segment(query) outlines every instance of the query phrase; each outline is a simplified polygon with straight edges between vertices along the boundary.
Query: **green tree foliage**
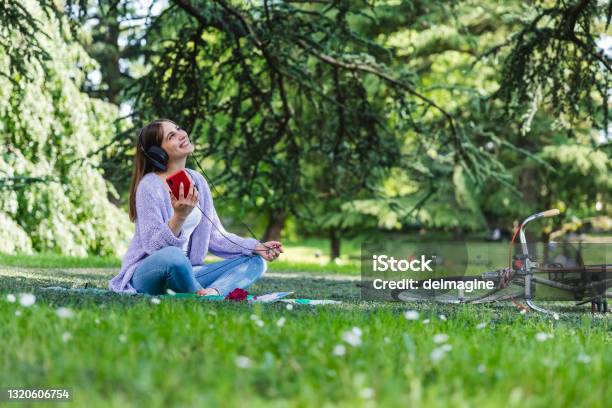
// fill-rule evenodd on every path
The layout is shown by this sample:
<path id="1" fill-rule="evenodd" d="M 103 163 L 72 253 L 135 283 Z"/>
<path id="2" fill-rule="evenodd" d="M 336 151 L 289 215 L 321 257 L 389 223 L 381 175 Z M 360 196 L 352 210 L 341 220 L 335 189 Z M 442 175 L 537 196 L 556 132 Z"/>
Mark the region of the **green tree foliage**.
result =
<path id="1" fill-rule="evenodd" d="M 236 197 L 249 197 L 245 204 L 258 204 L 264 212 L 288 211 L 315 225 L 320 224 L 322 214 L 340 211 L 342 203 L 375 191 L 389 168 L 404 161 L 413 163 L 422 152 L 415 148 L 402 155 L 403 138 L 409 137 L 419 146 L 436 143 L 441 157 L 448 161 L 447 176 L 451 176 L 455 165 L 464 165 L 466 172 L 483 179 L 485 171 L 493 178 L 501 174 L 494 160 L 475 146 L 463 128 L 446 109 L 418 89 L 418 72 L 407 67 L 392 70 L 389 49 L 355 30 L 356 24 L 373 16 L 368 2 L 343 1 L 331 2 L 269 2 L 241 4 L 223 1 L 195 2 L 177 0 L 154 22 L 147 38 L 159 55 L 152 57 L 152 69 L 134 87 L 135 106 L 142 117 L 167 116 L 177 118 L 200 142 L 200 154 L 213 157 L 224 175 L 221 181 Z M 439 174 L 428 168 L 425 176 L 430 182 Z"/>
<path id="2" fill-rule="evenodd" d="M 10 25 L 2 27 L 9 43 L 17 45 L 25 41 L 35 41 L 49 58 L 43 59 L 20 60 L 9 51 L 15 48 L 2 46 L 0 56 L 0 132 L 0 252 L 52 250 L 71 255 L 100 254 L 118 254 L 122 252 L 131 229 L 126 214 L 108 201 L 108 196 L 118 194 L 104 179 L 98 167 L 100 159 L 89 155 L 116 134 L 117 107 L 89 97 L 79 90 L 85 71 L 93 68 L 93 62 L 79 45 L 72 41 L 67 22 L 56 20 L 54 13 L 45 13 L 38 2 L 32 1 L 20 2 L 19 9 L 36 21 L 36 32 L 27 32 Z"/>
<path id="3" fill-rule="evenodd" d="M 381 226 L 400 228 L 404 225 L 433 227 L 481 229 L 487 225 L 511 227 L 513 221 L 533 212 L 554 206 L 569 210 L 564 217 L 595 215 L 595 203 L 609 196 L 609 170 L 610 151 L 600 140 L 600 130 L 605 130 L 609 103 L 602 95 L 609 92 L 609 72 L 606 58 L 595 42 L 606 32 L 611 2 L 536 2 L 528 5 L 522 2 L 462 1 L 445 5 L 437 3 L 388 2 L 375 10 L 380 19 L 361 28 L 391 49 L 403 69 L 405 65 L 419 72 L 419 86 L 423 93 L 445 107 L 462 123 L 477 148 L 489 152 L 502 166 L 489 168 L 501 170 L 506 177 L 491 177 L 483 166 L 484 181 L 468 171 L 457 172 L 453 162 L 444 162 L 444 155 L 439 154 L 440 144 L 432 140 L 419 151 L 428 153 L 410 162 L 404 178 L 392 177 L 381 197 L 358 201 L 356 206 L 346 204 L 343 208 L 375 216 Z M 437 172 L 435 193 L 430 194 L 431 181 L 421 176 L 428 173 L 417 169 Z M 567 28 L 569 15 L 576 15 L 579 23 L 572 25 L 572 32 L 560 36 L 559 31 Z M 556 18 L 540 18 L 537 25 L 532 21 L 545 10 Z M 580 83 L 575 70 L 581 65 L 585 71 Z M 577 51 L 575 37 L 588 46 Z M 585 162 L 599 163 L 585 172 Z M 577 183 L 577 177 L 586 177 L 583 183 Z M 358 223 L 363 221 L 353 216 L 348 218 Z M 579 109 L 568 109 L 569 102 Z M 559 155 L 563 155 L 563 166 L 559 161 Z"/>
<path id="4" fill-rule="evenodd" d="M 138 125 L 157 116 L 174 118 L 189 130 L 196 143 L 196 153 L 222 192 L 224 210 L 243 215 L 246 208 L 267 216 L 268 231 L 280 231 L 287 216 L 299 220 L 300 230 L 328 234 L 339 251 L 339 237 L 371 228 L 399 229 L 407 226 L 479 230 L 489 225 L 507 225 L 528 213 L 551 206 L 567 207 L 569 215 L 592 216 L 595 202 L 608 198 L 610 143 L 599 139 L 608 126 L 610 60 L 595 44 L 609 29 L 612 1 L 581 0 L 511 1 L 442 0 L 360 1 L 265 1 L 260 2 L 173 0 L 157 15 L 149 15 L 148 24 L 122 38 L 123 24 L 137 13 L 126 1 L 92 5 L 88 0 L 68 0 L 65 11 L 73 18 L 72 35 L 80 33 L 78 24 L 97 18 L 102 25 L 88 29 L 93 42 L 85 43 L 90 54 L 101 62 L 103 86 L 93 90 L 83 82 L 83 73 L 93 67 L 90 59 L 61 54 L 58 50 L 77 49 L 68 39 L 68 28 L 56 29 L 51 46 L 43 42 L 45 30 L 20 42 L 6 42 L 6 33 L 30 32 L 59 10 L 40 0 L 44 13 L 0 6 L 0 20 L 5 20 L 0 44 L 11 44 L 4 76 L 8 82 L 24 84 L 25 67 L 35 74 L 31 81 L 54 77 L 36 67 L 48 70 L 63 57 L 70 82 L 117 103 L 127 101 L 133 106 Z M 120 130 L 88 132 L 97 136 L 86 153 L 72 147 L 73 161 L 56 165 L 62 176 L 82 165 L 100 169 L 125 193 L 132 163 L 135 132 L 129 118 Z M 70 113 L 111 112 L 112 108 L 77 93 Z M 50 173 L 26 169 L 11 179 L 14 186 L 31 188 Z M 144 67 L 135 77 L 119 69 L 119 60 L 143 56 Z M 28 160 L 33 161 L 21 124 L 9 132 Z M 52 64 L 15 65 L 15 61 L 44 58 L 53 51 Z M 52 97 L 54 117 L 68 116 Z M 61 119 L 67 135 L 80 134 L 82 127 L 70 127 Z M 43 144 L 51 146 L 57 131 L 48 131 Z M 17 106 L 19 93 L 11 90 L 12 106 Z M 55 93 L 67 94 L 65 82 Z M 45 82 L 43 97 L 52 88 Z M 96 127 L 111 122 L 98 119 Z"/>
<path id="5" fill-rule="evenodd" d="M 612 75 L 612 59 L 597 46 L 597 40 L 608 30 L 612 16 L 612 2 L 592 0 L 556 0 L 535 2 L 522 17 L 523 28 L 514 34 L 505 42 L 493 48 L 490 52 L 498 52 L 501 48 L 510 47 L 510 51 L 505 61 L 502 73 L 499 95 L 506 103 L 508 108 L 524 115 L 535 109 L 534 103 L 547 104 L 555 116 L 562 116 L 566 121 L 589 120 L 599 129 L 607 129 L 609 124 L 609 93 Z"/>
<path id="6" fill-rule="evenodd" d="M 0 72 L 0 75 L 12 81 L 12 75 L 18 73 L 23 76 L 27 74 L 26 65 L 34 62 L 49 58 L 50 56 L 41 45 L 37 39 L 31 34 L 40 30 L 40 23 L 19 0 L 5 0 L 0 5 L 0 49 L 4 50 L 5 56 L 9 62 L 9 68 L 8 72 Z M 41 0 L 40 3 L 49 17 L 49 5 L 45 0 Z M 14 40 L 18 35 L 19 41 Z"/>
<path id="7" fill-rule="evenodd" d="M 143 64 L 149 53 L 150 46 L 143 39 L 144 29 L 153 12 L 153 8 L 159 7 L 161 3 L 153 1 L 147 9 L 143 3 L 126 0 L 109 2 L 90 2 L 82 1 L 77 3 L 67 2 L 66 13 L 69 17 L 75 38 L 85 49 L 90 56 L 99 64 L 99 68 L 95 73 L 94 80 L 86 80 L 83 85 L 84 90 L 90 95 L 118 105 L 124 102 L 124 91 L 133 81 L 143 68 Z"/>
<path id="8" fill-rule="evenodd" d="M 557 129 L 592 117 L 591 125 L 604 127 L 608 104 L 600 96 L 608 87 L 604 60 L 594 42 L 606 28 L 609 2 L 581 1 L 496 2 L 484 1 L 271 2 L 254 3 L 175 0 L 151 24 L 145 37 L 151 69 L 131 90 L 139 117 L 171 116 L 190 128 L 199 143 L 198 154 L 208 157 L 206 166 L 224 175 L 218 180 L 240 208 L 257 206 L 271 216 L 267 227 L 280 225 L 288 213 L 299 216 L 301 228 L 320 233 L 345 234 L 374 225 L 398 228 L 409 225 L 443 228 L 483 229 L 488 224 L 505 224 L 555 200 L 552 192 L 534 191 L 543 180 L 534 178 L 551 170 L 550 157 L 540 154 L 549 137 L 529 131 L 534 118 L 558 117 Z M 584 66 L 590 81 L 577 82 L 578 66 Z M 125 137 L 117 151 L 131 153 L 132 143 Z M 527 172 L 520 162 L 527 160 L 539 169 Z M 399 178 L 388 172 L 392 167 L 407 176 Z M 569 138 L 569 143 L 584 143 L 584 139 Z M 568 109 L 568 103 L 585 109 Z M 395 185 L 401 178 L 406 188 Z"/>

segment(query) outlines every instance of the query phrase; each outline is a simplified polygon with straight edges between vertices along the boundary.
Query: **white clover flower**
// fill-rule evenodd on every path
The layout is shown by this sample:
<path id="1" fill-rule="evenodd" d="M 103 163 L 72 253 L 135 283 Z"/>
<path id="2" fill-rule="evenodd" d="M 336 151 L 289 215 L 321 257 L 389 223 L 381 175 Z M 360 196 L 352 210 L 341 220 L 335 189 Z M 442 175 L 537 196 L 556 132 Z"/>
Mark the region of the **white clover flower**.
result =
<path id="1" fill-rule="evenodd" d="M 342 339 L 349 344 L 354 347 L 358 347 L 361 343 L 361 339 L 362 333 L 361 329 L 357 327 L 353 327 L 350 331 L 347 331 L 343 334 Z"/>
<path id="2" fill-rule="evenodd" d="M 22 312 L 22 311 L 18 309 L 18 310 L 15 311 L 15 315 L 17 316 L 21 316 Z"/>
<path id="3" fill-rule="evenodd" d="M 259 316 L 255 314 L 251 314 L 250 316 L 250 320 L 253 321 L 254 324 L 260 327 L 264 327 L 264 323 Z"/>
<path id="4" fill-rule="evenodd" d="M 409 310 L 404 313 L 404 317 L 408 320 L 410 321 L 414 321 L 419 319 L 419 314 L 418 312 L 413 310 Z"/>
<path id="5" fill-rule="evenodd" d="M 156 297 L 152 297 L 150 301 L 152 304 L 156 304 L 157 305 L 161 303 L 161 302 L 160 298 Z"/>
<path id="6" fill-rule="evenodd" d="M 15 303 L 16 301 L 16 296 L 13 294 L 7 294 L 6 298 L 9 303 Z"/>
<path id="7" fill-rule="evenodd" d="M 252 366 L 252 362 L 250 358 L 244 356 L 238 355 L 240 356 L 236 356 L 235 361 L 236 366 L 243 369 L 249 368 Z"/>
<path id="8" fill-rule="evenodd" d="M 447 334 L 435 334 L 433 338 L 434 343 L 439 344 L 444 343 L 448 341 L 449 337 Z"/>
<path id="9" fill-rule="evenodd" d="M 293 305 L 290 303 L 289 302 L 286 306 L 286 309 L 290 311 L 293 310 Z"/>
<path id="10" fill-rule="evenodd" d="M 586 364 L 590 363 L 592 359 L 590 356 L 583 353 L 582 353 L 577 356 L 577 361 L 581 363 Z"/>
<path id="11" fill-rule="evenodd" d="M 374 397 L 375 395 L 375 393 L 373 389 L 371 388 L 364 388 L 360 390 L 359 395 L 361 398 L 366 399 L 370 399 Z"/>
<path id="12" fill-rule="evenodd" d="M 540 364 L 541 364 L 546 367 L 554 368 L 558 366 L 559 365 L 558 362 L 553 359 L 547 358 L 543 358 Z"/>
<path id="13" fill-rule="evenodd" d="M 485 328 L 486 328 L 487 324 L 486 322 L 482 322 L 476 325 L 476 329 L 481 330 Z"/>
<path id="14" fill-rule="evenodd" d="M 559 320 L 560 318 L 559 314 L 555 313 L 553 315 L 553 319 L 555 320 Z"/>
<path id="15" fill-rule="evenodd" d="M 340 345 L 336 345 L 333 350 L 333 355 L 336 356 L 341 356 L 345 355 L 346 351 L 346 349 L 344 345 L 338 344 Z"/>
<path id="16" fill-rule="evenodd" d="M 430 355 L 430 358 L 434 364 L 442 360 L 445 356 L 447 352 L 446 350 L 441 347 L 440 347 L 433 349 Z"/>
<path id="17" fill-rule="evenodd" d="M 285 317 L 281 317 L 276 323 L 277 327 L 279 327 L 279 328 L 283 326 L 284 325 L 286 321 Z"/>
<path id="18" fill-rule="evenodd" d="M 72 338 L 72 334 L 69 332 L 64 332 L 61 338 L 63 343 L 70 341 Z"/>
<path id="19" fill-rule="evenodd" d="M 63 307 L 59 307 L 56 311 L 57 316 L 63 319 L 69 319 L 73 317 L 74 317 L 74 312 L 69 308 Z"/>
<path id="20" fill-rule="evenodd" d="M 166 291 L 167 294 L 172 296 L 176 295 L 176 292 L 169 288 Z"/>
<path id="21" fill-rule="evenodd" d="M 439 319 L 443 321 L 447 321 L 447 317 L 444 314 L 440 314 L 439 317 Z"/>
<path id="22" fill-rule="evenodd" d="M 430 319 L 424 319 L 423 322 L 423 324 L 429 324 L 430 323 Z"/>
<path id="23" fill-rule="evenodd" d="M 440 347 L 444 352 L 448 352 L 452 350 L 452 345 L 448 344 L 444 344 Z"/>
<path id="24" fill-rule="evenodd" d="M 33 305 L 35 303 L 36 299 L 35 295 L 34 295 L 30 293 L 24 293 L 20 295 L 20 304 L 25 307 L 29 307 Z"/>
<path id="25" fill-rule="evenodd" d="M 539 342 L 543 342 L 554 337 L 553 334 L 549 333 L 538 332 L 535 336 L 535 339 Z"/>

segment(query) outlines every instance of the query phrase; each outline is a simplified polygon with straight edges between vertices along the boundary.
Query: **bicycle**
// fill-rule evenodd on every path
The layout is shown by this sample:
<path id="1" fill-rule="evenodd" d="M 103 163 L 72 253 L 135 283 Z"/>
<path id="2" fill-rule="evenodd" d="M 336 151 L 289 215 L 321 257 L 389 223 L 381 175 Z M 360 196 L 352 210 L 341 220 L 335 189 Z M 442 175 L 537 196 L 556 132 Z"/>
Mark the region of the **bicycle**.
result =
<path id="1" fill-rule="evenodd" d="M 576 301 L 576 306 L 591 302 L 592 312 L 609 312 L 608 301 L 612 296 L 607 290 L 612 282 L 612 264 L 579 265 L 568 266 L 558 263 L 540 263 L 530 252 L 525 233 L 527 224 L 536 219 L 557 216 L 560 212 L 557 208 L 530 215 L 517 227 L 510 243 L 509 256 L 509 267 L 485 272 L 479 275 L 455 276 L 448 276 L 429 279 L 429 281 L 460 281 L 479 280 L 492 281 L 495 288 L 483 293 L 469 293 L 459 288 L 456 292 L 448 290 L 435 291 L 422 289 L 410 290 L 404 289 L 391 291 L 391 295 L 394 299 L 404 301 L 415 301 L 432 300 L 444 303 L 469 303 L 478 304 L 495 302 L 524 300 L 528 307 L 539 312 L 550 314 L 557 314 L 534 303 L 534 296 L 536 292 L 536 285 L 542 285 L 566 293 Z M 512 255 L 512 251 L 517 235 L 519 236 L 521 253 Z M 416 285 L 422 288 L 424 280 L 419 280 Z"/>

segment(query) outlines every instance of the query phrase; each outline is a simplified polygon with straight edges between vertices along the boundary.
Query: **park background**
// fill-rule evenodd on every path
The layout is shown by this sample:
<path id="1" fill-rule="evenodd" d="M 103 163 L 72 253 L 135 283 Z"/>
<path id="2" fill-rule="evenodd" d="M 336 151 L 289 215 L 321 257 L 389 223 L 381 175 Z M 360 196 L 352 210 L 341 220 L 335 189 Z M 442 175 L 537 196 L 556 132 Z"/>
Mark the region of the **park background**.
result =
<path id="1" fill-rule="evenodd" d="M 577 316 L 558 323 L 535 317 L 527 321 L 516 310 L 419 308 L 421 319 L 406 332 L 402 306 L 380 305 L 380 312 L 358 300 L 358 290 L 340 277 L 357 274 L 362 242 L 400 239 L 498 241 L 499 255 L 507 253 L 507 240 L 517 223 L 534 212 L 559 207 L 562 215 L 534 224 L 531 237 L 544 242 L 569 236 L 608 243 L 612 224 L 612 129 L 609 110 L 612 63 L 612 2 L 597 0 L 500 1 L 421 0 L 186 1 L 4 0 L 0 6 L 0 260 L 3 293 L 35 293 L 39 300 L 32 309 L 2 302 L 6 371 L 0 379 L 40 385 L 44 378 L 77 385 L 79 402 L 104 406 L 108 387 L 139 377 L 136 389 L 122 384 L 111 402 L 121 406 L 146 391 L 153 406 L 241 400 L 225 387 L 238 381 L 256 405 L 267 399 L 282 404 L 354 404 L 410 402 L 414 405 L 460 404 L 596 405 L 607 400 L 604 374 L 609 367 L 610 320 Z M 258 238 L 283 240 L 288 250 L 269 270 L 293 277 L 284 280 L 273 276 L 255 288 L 256 292 L 293 288 L 305 296 L 346 300 L 346 309 L 297 312 L 282 330 L 293 330 L 293 337 L 282 344 L 271 333 L 254 345 L 240 342 L 221 345 L 224 333 L 209 333 L 203 344 L 193 327 L 212 327 L 225 318 L 224 330 L 258 333 L 245 316 L 262 316 L 270 330 L 281 330 L 285 309 L 249 311 L 247 307 L 219 306 L 202 316 L 197 305 L 161 303 L 161 321 L 150 303 L 104 296 L 88 298 L 42 294 L 41 285 L 106 287 L 134 233 L 126 211 L 138 128 L 159 117 L 171 118 L 187 130 L 196 148 L 193 154 L 215 186 L 214 203 L 227 230 L 248 236 L 241 220 L 252 226 Z M 419 335 L 431 336 L 444 330 L 472 360 L 453 356 Z M 189 361 L 207 346 L 222 350 L 228 357 L 212 356 L 200 373 Z M 526 375 L 511 357 L 521 349 L 526 360 L 547 360 Z M 135 349 L 114 370 L 101 359 L 117 360 L 125 342 Z M 177 400 L 168 400 L 173 385 L 189 377 L 186 393 Z M 58 305 L 76 310 L 76 318 L 54 321 Z M 486 346 L 473 326 L 484 323 L 498 330 L 486 333 Z M 373 365 L 386 375 L 384 385 L 364 367 Z M 172 351 L 156 365 L 152 356 L 163 346 Z M 165 326 L 164 321 L 191 318 L 184 328 Z M 273 373 L 282 366 L 294 375 L 293 380 Z M 66 342 L 79 340 L 74 355 L 65 350 Z M 184 346 L 172 348 L 171 336 L 186 340 Z M 97 359 L 85 351 L 89 346 L 101 351 Z M 491 386 L 489 393 L 476 387 L 482 381 Z M 148 341 L 143 333 L 154 331 L 159 337 Z M 212 387 L 203 394 L 197 392 L 203 382 Z M 340 276 L 329 282 L 312 276 Z M 558 354 L 568 355 L 566 363 L 554 360 Z M 53 337 L 44 348 L 36 341 Z M 545 336 L 554 331 L 555 347 Z M 383 358 L 378 351 L 393 346 Z M 322 397 L 311 390 L 323 387 Z M 199 170 L 192 158 L 187 166 Z M 549 376 L 556 369 L 558 383 Z"/>

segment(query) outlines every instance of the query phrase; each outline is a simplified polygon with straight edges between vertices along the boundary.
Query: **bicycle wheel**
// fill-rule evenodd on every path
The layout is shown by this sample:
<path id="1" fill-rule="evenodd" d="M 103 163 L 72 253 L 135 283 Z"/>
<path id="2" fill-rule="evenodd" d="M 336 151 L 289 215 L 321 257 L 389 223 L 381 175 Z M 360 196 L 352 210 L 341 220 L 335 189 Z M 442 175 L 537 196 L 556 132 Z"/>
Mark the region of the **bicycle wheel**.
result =
<path id="1" fill-rule="evenodd" d="M 492 289 L 468 290 L 464 288 L 454 289 L 426 289 L 422 288 L 423 284 L 425 280 L 417 282 L 420 289 L 405 289 L 392 291 L 391 295 L 396 300 L 410 302 L 417 302 L 428 301 L 442 303 L 482 303 L 517 298 L 523 293 L 522 289 L 514 287 L 510 288 L 500 288 L 496 282 L 496 287 Z M 485 281 L 495 281 L 492 279 L 483 279 L 482 276 L 461 276 L 457 277 L 446 277 L 426 280 L 433 282 L 442 282 L 440 281 L 455 282 L 460 286 L 457 282 L 474 280 Z"/>

